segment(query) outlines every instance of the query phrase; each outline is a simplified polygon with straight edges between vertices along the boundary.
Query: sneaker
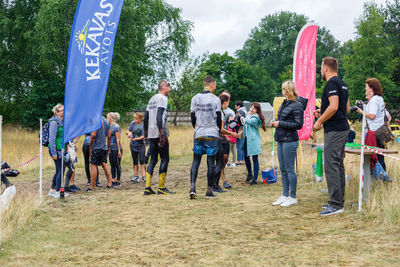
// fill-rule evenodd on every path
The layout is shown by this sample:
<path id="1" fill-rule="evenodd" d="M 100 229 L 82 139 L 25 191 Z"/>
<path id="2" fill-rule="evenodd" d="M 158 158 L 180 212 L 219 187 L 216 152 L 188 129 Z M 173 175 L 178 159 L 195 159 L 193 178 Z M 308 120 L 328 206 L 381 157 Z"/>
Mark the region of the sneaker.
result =
<path id="1" fill-rule="evenodd" d="M 72 192 L 70 193 L 74 192 L 70 187 L 65 187 L 64 190 L 66 192 Z"/>
<path id="2" fill-rule="evenodd" d="M 91 184 L 91 182 L 87 182 L 87 186 L 90 186 Z"/>
<path id="3" fill-rule="evenodd" d="M 57 192 L 55 191 L 50 190 L 48 193 L 48 196 L 56 198 L 55 193 Z"/>
<path id="4" fill-rule="evenodd" d="M 115 187 L 114 185 L 109 185 L 111 186 L 107 185 L 106 187 L 107 189 L 111 189 Z"/>
<path id="5" fill-rule="evenodd" d="M 144 182 L 145 184 L 146 180 L 146 176 L 142 176 L 142 182 Z"/>
<path id="6" fill-rule="evenodd" d="M 254 180 L 254 179 L 248 184 L 252 185 L 256 185 L 257 184 L 257 180 Z"/>
<path id="7" fill-rule="evenodd" d="M 216 193 L 224 193 L 228 191 L 222 189 L 219 185 L 214 185 L 212 189 L 213 192 Z"/>
<path id="8" fill-rule="evenodd" d="M 175 194 L 176 192 L 168 190 L 167 188 L 158 188 L 157 193 L 159 195 L 164 195 Z"/>
<path id="9" fill-rule="evenodd" d="M 236 167 L 236 163 L 233 163 L 232 162 L 231 167 Z"/>
<path id="10" fill-rule="evenodd" d="M 226 181 L 224 181 L 223 186 L 224 188 L 229 189 L 233 187 Z"/>
<path id="11" fill-rule="evenodd" d="M 322 205 L 322 209 L 325 209 L 329 207 L 329 204 L 324 204 L 326 205 Z"/>
<path id="12" fill-rule="evenodd" d="M 207 192 L 206 194 L 206 198 L 209 199 L 217 197 L 216 196 L 216 195 L 213 194 L 213 192 L 209 192 L 211 193 Z"/>
<path id="13" fill-rule="evenodd" d="M 85 192 L 89 193 L 94 191 L 90 188 L 87 188 Z"/>
<path id="14" fill-rule="evenodd" d="M 133 176 L 135 177 L 131 178 L 131 182 L 134 184 L 141 182 L 139 180 L 139 176 Z"/>
<path id="15" fill-rule="evenodd" d="M 227 163 L 225 167 L 230 167 L 232 165 L 229 163 Z"/>
<path id="16" fill-rule="evenodd" d="M 252 175 L 250 174 L 247 176 L 246 183 L 251 183 L 252 180 L 254 180 Z"/>
<path id="17" fill-rule="evenodd" d="M 96 183 L 96 187 L 102 187 L 102 185 L 99 181 L 99 183 Z"/>
<path id="18" fill-rule="evenodd" d="M 388 182 L 388 183 L 392 182 L 392 180 L 388 175 L 384 175 L 381 171 L 379 174 L 379 178 L 384 182 Z"/>
<path id="19" fill-rule="evenodd" d="M 344 211 L 344 208 L 338 209 L 329 205 L 328 207 L 318 214 L 320 214 L 320 216 L 327 216 L 336 214 L 341 213 Z"/>
<path id="20" fill-rule="evenodd" d="M 151 195 L 156 193 L 151 189 L 153 188 L 150 187 L 145 187 L 144 194 L 145 195 Z"/>
<path id="21" fill-rule="evenodd" d="M 197 199 L 197 195 L 195 189 L 190 189 L 190 193 L 189 196 L 190 194 L 190 199 Z"/>
<path id="22" fill-rule="evenodd" d="M 120 182 L 114 182 L 114 187 L 118 187 L 122 185 L 121 184 Z"/>
<path id="23" fill-rule="evenodd" d="M 277 206 L 280 205 L 286 201 L 288 197 L 281 195 L 276 201 L 272 203 L 273 206 Z"/>
<path id="24" fill-rule="evenodd" d="M 293 205 L 297 205 L 298 202 L 296 198 L 293 198 L 289 196 L 286 200 L 286 201 L 281 204 L 280 206 L 283 207 L 288 207 Z"/>
<path id="25" fill-rule="evenodd" d="M 73 190 L 77 191 L 82 190 L 80 188 L 75 185 L 71 185 L 70 188 Z"/>

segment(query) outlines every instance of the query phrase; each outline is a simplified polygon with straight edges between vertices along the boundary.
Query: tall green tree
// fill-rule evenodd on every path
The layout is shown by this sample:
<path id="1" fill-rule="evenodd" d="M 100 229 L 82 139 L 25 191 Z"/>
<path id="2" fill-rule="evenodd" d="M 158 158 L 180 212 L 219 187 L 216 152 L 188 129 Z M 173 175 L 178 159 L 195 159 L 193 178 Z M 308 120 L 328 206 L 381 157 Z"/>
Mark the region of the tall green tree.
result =
<path id="1" fill-rule="evenodd" d="M 267 72 L 268 74 L 275 83 L 275 90 L 277 94 L 280 90 L 280 78 L 287 75 L 289 67 L 293 62 L 293 57 L 296 40 L 299 32 L 304 25 L 311 20 L 305 16 L 291 12 L 283 11 L 264 17 L 257 27 L 253 28 L 248 39 L 245 43 L 242 49 L 238 50 L 236 54 L 239 58 L 253 65 L 257 65 Z M 317 43 L 317 62 L 321 62 L 321 59 L 326 56 L 337 56 L 340 45 L 339 41 L 334 38 L 326 28 L 320 27 L 318 32 Z M 320 84 L 320 75 L 317 71 L 317 88 Z"/>
<path id="2" fill-rule="evenodd" d="M 25 109 L 24 100 L 30 92 L 32 84 L 32 77 L 36 75 L 33 67 L 36 56 L 33 51 L 32 46 L 32 38 L 35 32 L 34 29 L 37 18 L 36 14 L 38 13 L 40 6 L 40 0 L 2 0 L 0 3 L 0 94 L 0 114 L 4 115 L 4 120 L 7 122 L 20 120 L 22 114 Z"/>
<path id="3" fill-rule="evenodd" d="M 69 40 L 75 11 L 78 0 L 2 0 L 0 8 L 0 43 L 1 69 L 6 71 L 0 74 L 1 110 L 4 106 L 4 99 L 20 104 L 20 109 L 9 113 L 15 113 L 14 119 L 23 116 L 25 125 L 33 126 L 37 118 L 50 116 L 51 107 L 58 102 L 63 102 Z M 177 66 L 187 57 L 192 39 L 191 33 L 192 23 L 181 19 L 181 10 L 172 6 L 161 0 L 125 0 L 120 19 L 115 45 L 113 62 L 105 105 L 105 110 L 122 111 L 144 105 L 158 81 L 162 78 L 171 76 Z M 31 107 L 27 110 L 23 109 L 27 106 Z"/>
<path id="4" fill-rule="evenodd" d="M 392 54 L 394 58 L 400 58 L 400 0 L 395 0 L 392 2 L 387 2 L 387 5 L 384 10 L 385 18 L 384 28 L 384 32 L 388 39 L 388 43 L 393 47 Z M 399 64 L 393 74 L 393 80 L 396 84 L 399 89 L 400 85 L 400 64 Z M 396 103 L 400 102 L 400 98 L 396 98 Z"/>
<path id="5" fill-rule="evenodd" d="M 216 53 L 209 55 L 208 59 L 202 64 L 200 66 L 200 71 L 216 78 L 217 82 L 217 87 L 216 94 L 220 94 L 224 90 L 228 90 L 231 94 L 231 107 L 234 103 L 233 102 L 237 100 L 243 100 L 263 102 L 273 102 L 273 82 L 266 72 L 260 66 L 253 66 L 241 59 L 237 59 L 229 55 L 225 52 L 224 54 L 220 54 Z"/>
<path id="6" fill-rule="evenodd" d="M 393 106 L 392 99 L 400 96 L 399 92 L 396 87 L 393 81 L 393 74 L 398 64 L 398 58 L 394 58 L 392 54 L 393 47 L 389 43 L 383 30 L 385 16 L 374 3 L 365 3 L 363 13 L 356 21 L 356 37 L 352 44 L 351 54 L 345 55 L 343 59 L 345 72 L 344 81 L 348 84 L 350 99 L 365 99 L 365 82 L 366 78 L 373 77 L 379 79 L 382 85 L 387 106 L 389 107 Z"/>

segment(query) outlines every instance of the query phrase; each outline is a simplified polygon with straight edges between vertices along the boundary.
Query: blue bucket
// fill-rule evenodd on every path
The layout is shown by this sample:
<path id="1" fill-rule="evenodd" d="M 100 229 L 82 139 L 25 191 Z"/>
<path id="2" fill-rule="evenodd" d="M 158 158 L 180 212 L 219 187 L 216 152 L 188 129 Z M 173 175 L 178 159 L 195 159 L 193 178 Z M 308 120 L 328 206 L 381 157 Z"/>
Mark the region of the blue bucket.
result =
<path id="1" fill-rule="evenodd" d="M 270 169 L 262 170 L 261 172 L 264 184 L 269 184 L 276 183 L 277 181 L 277 168 L 273 168 L 275 169 Z"/>

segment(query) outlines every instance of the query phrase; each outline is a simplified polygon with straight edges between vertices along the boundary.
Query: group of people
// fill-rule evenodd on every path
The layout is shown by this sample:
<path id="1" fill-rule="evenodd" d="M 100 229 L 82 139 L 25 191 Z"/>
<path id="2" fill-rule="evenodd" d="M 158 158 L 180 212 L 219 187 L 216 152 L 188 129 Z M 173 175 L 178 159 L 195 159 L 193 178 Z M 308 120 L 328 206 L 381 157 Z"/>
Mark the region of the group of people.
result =
<path id="1" fill-rule="evenodd" d="M 229 108 L 230 93 L 224 90 L 220 96 L 213 95 L 216 89 L 216 81 L 211 75 L 204 78 L 204 90 L 192 98 L 190 107 L 191 121 L 194 130 L 192 166 L 190 172 L 190 184 L 189 195 L 190 199 L 197 199 L 196 182 L 202 155 L 207 156 L 207 183 L 206 198 L 215 198 L 217 193 L 227 192 L 220 186 L 220 180 L 225 189 L 232 188 L 225 177 L 224 169 L 227 164 L 230 150 L 237 148 L 238 154 L 237 163 L 245 163 L 248 175 L 244 180 L 251 185 L 257 184 L 259 169 L 259 156 L 261 152 L 261 141 L 259 129 L 266 130 L 266 122 L 259 103 L 253 102 L 248 113 L 240 100 L 235 103 L 236 113 Z M 329 200 L 319 215 L 326 216 L 343 212 L 345 190 L 344 151 L 349 129 L 347 114 L 350 108 L 347 86 L 338 75 L 338 63 L 335 58 L 325 57 L 321 64 L 321 76 L 326 82 L 321 99 L 321 109 L 316 110 L 314 114 L 316 118 L 313 128 L 314 133 L 324 127 L 324 163 L 329 195 Z M 170 84 L 163 79 L 158 86 L 158 93 L 149 100 L 145 114 L 136 113 L 126 133 L 130 141 L 130 147 L 134 169 L 133 183 L 145 182 L 144 195 L 176 193 L 166 188 L 166 181 L 169 159 L 169 149 L 167 115 L 168 96 L 171 90 Z M 294 166 L 299 142 L 298 130 L 303 127 L 303 116 L 308 100 L 298 96 L 295 83 L 291 81 L 285 81 L 282 85 L 282 93 L 285 98 L 279 109 L 276 120 L 270 122 L 270 126 L 276 128 L 275 138 L 282 180 L 282 193 L 272 205 L 286 207 L 298 204 L 296 195 L 297 187 L 297 177 Z M 117 122 L 120 116 L 116 113 L 109 113 L 106 118 L 102 118 L 101 128 L 86 135 L 83 150 L 85 161 L 85 168 L 88 179 L 88 193 L 100 185 L 98 178 L 98 165 L 103 167 L 107 180 L 107 189 L 120 185 L 122 148 L 121 143 L 121 129 Z M 63 105 L 58 105 L 53 108 L 54 115 L 50 121 L 50 135 L 49 152 L 55 163 L 56 170 L 49 195 L 58 197 L 61 186 L 61 162 Z M 366 112 L 369 127 L 368 131 L 375 131 L 384 120 L 384 106 L 381 87 L 378 79 L 367 79 L 366 84 L 366 97 L 369 102 L 364 111 L 359 108 L 358 113 Z M 156 192 L 152 188 L 153 171 L 158 162 L 160 156 L 159 175 L 159 184 Z M 77 190 L 70 176 L 68 190 Z M 378 156 L 378 163 L 385 169 L 383 157 Z M 146 141 L 150 145 L 146 155 L 145 145 Z M 107 165 L 108 154 L 112 171 Z M 73 168 L 73 164 L 64 164 L 69 168 Z M 139 164 L 142 175 L 139 179 Z M 146 169 L 147 160 L 150 156 L 150 161 Z M 377 143 L 379 148 L 385 144 Z"/>

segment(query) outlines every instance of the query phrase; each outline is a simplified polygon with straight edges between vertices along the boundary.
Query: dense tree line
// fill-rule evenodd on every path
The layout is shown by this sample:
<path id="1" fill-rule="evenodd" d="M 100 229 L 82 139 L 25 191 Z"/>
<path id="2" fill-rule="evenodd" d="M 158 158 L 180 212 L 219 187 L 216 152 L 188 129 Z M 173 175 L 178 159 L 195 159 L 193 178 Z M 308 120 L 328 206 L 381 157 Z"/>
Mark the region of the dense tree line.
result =
<path id="1" fill-rule="evenodd" d="M 191 97 L 202 90 L 202 79 L 207 75 L 214 75 L 218 81 L 217 93 L 228 89 L 232 94 L 232 100 L 266 101 L 272 102 L 274 96 L 279 95 L 281 82 L 292 77 L 292 65 L 295 42 L 299 31 L 310 19 L 303 15 L 284 11 L 268 15 L 252 30 L 242 48 L 233 55 L 213 53 L 194 58 L 187 58 L 193 39 L 191 35 L 192 23 L 181 19 L 181 9 L 173 7 L 161 0 L 125 0 L 116 40 L 113 62 L 105 106 L 105 110 L 125 111 L 144 107 L 150 96 L 154 92 L 157 79 L 166 78 L 172 82 L 173 88 L 170 98 L 170 108 L 177 110 L 189 110 Z M 20 122 L 28 126 L 32 125 L 38 117 L 48 117 L 52 105 L 63 100 L 68 44 L 74 13 L 78 0 L 0 0 L 0 98 L 0 112 L 8 122 Z M 397 109 L 400 102 L 400 0 L 393 0 L 380 7 L 372 2 L 364 4 L 363 14 L 355 21 L 356 37 L 342 44 L 324 27 L 319 28 L 317 44 L 317 94 L 321 94 L 324 84 L 320 78 L 319 63 L 324 56 L 333 56 L 339 59 L 339 74 L 349 86 L 351 100 L 364 99 L 364 84 L 366 77 L 377 77 L 382 82 L 386 104 L 390 109 Z"/>
<path id="2" fill-rule="evenodd" d="M 48 118 L 51 114 L 51 107 L 56 103 L 63 102 L 69 39 L 74 15 L 78 0 L 1 0 L 0 5 L 0 73 L 0 114 L 4 115 L 6 121 L 22 122 L 25 126 L 35 126 L 39 117 Z M 105 105 L 105 111 L 110 110 L 122 112 L 137 107 L 143 107 L 155 88 L 156 81 L 174 71 L 174 67 L 186 60 L 192 40 L 191 31 L 192 23 L 181 19 L 181 10 L 170 5 L 160 0 L 125 0 L 120 19 L 116 40 L 113 61 Z"/>

